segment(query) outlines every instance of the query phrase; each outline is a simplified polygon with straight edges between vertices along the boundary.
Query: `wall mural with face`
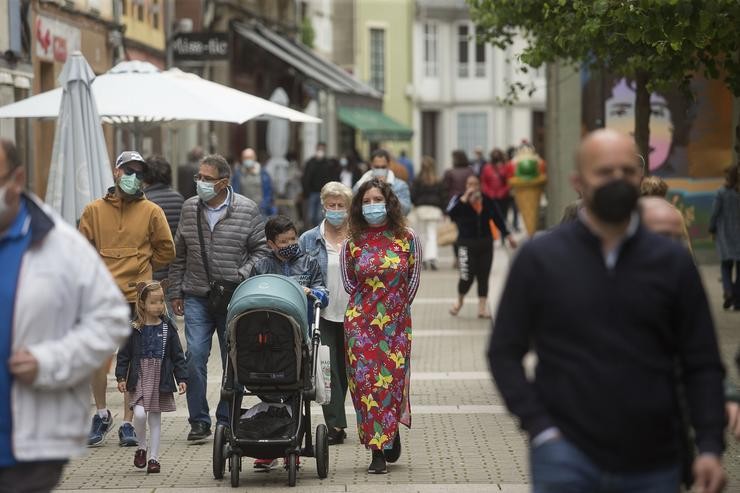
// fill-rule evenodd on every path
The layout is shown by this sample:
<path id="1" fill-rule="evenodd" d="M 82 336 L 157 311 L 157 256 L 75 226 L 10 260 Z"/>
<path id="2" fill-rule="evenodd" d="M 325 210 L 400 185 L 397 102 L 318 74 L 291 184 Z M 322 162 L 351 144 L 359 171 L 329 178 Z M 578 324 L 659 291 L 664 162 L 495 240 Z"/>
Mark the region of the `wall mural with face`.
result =
<path id="1" fill-rule="evenodd" d="M 669 186 L 669 198 L 685 215 L 694 246 L 700 248 L 713 248 L 707 230 L 712 201 L 717 189 L 723 184 L 723 170 L 732 164 L 732 151 L 734 124 L 732 116 L 733 98 L 722 82 L 696 76 L 691 83 L 691 97 L 676 89 L 651 93 L 650 153 L 646 160 L 651 174 L 664 178 Z M 585 69 L 581 72 L 582 94 L 582 129 L 585 133 L 604 126 L 630 134 L 634 134 L 635 85 L 633 80 L 611 74 L 595 73 Z"/>

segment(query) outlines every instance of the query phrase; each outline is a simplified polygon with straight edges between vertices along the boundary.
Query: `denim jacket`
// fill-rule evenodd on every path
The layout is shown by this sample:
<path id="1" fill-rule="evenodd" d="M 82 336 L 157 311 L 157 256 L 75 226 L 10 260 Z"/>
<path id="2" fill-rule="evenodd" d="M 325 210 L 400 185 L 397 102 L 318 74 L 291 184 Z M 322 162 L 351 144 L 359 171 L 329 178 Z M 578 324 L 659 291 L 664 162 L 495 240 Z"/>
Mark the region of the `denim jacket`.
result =
<path id="1" fill-rule="evenodd" d="M 328 259 L 328 255 L 325 241 L 320 231 L 321 223 L 314 228 L 303 233 L 299 239 L 299 245 L 305 254 L 317 260 L 320 266 L 324 281 L 327 279 Z"/>

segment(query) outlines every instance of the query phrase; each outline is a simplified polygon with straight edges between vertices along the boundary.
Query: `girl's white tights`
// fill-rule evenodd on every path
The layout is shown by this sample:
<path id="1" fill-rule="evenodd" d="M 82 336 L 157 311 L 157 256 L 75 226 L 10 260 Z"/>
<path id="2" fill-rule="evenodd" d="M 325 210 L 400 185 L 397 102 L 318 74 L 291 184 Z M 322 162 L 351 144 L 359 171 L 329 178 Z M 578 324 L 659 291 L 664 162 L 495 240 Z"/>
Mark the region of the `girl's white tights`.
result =
<path id="1" fill-rule="evenodd" d="M 147 417 L 147 413 L 142 405 L 135 405 L 133 409 L 134 413 L 134 417 L 133 422 L 135 430 L 139 443 L 138 449 L 148 450 L 148 459 L 158 460 L 158 455 L 160 442 L 161 426 L 161 412 L 149 412 Z M 149 428 L 149 446 L 147 447 L 146 431 L 147 421 Z"/>

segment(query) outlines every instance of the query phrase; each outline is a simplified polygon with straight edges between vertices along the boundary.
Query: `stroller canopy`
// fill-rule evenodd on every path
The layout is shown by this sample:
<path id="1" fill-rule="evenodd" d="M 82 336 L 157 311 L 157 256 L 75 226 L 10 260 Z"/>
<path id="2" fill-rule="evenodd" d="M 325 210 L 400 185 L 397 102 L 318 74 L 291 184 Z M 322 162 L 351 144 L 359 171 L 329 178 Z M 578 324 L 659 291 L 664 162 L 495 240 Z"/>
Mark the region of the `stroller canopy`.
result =
<path id="1" fill-rule="evenodd" d="M 284 276 L 272 274 L 266 274 L 250 278 L 241 283 L 235 291 L 228 306 L 227 325 L 231 325 L 233 320 L 241 314 L 255 310 L 266 310 L 275 311 L 292 318 L 300 325 L 304 334 L 308 329 L 307 306 L 307 299 L 302 287 L 294 280 Z"/>

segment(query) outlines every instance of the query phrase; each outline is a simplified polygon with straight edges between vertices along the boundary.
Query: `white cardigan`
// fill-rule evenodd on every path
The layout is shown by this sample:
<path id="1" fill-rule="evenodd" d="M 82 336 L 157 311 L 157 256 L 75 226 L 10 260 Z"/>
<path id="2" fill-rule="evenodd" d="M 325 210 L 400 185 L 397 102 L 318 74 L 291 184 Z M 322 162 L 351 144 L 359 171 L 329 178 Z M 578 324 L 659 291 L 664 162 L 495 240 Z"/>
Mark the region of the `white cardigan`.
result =
<path id="1" fill-rule="evenodd" d="M 49 227 L 53 220 L 53 228 L 40 239 L 34 237 L 22 260 L 15 302 L 12 339 L 12 352 L 26 347 L 39 362 L 38 377 L 31 386 L 13 380 L 11 392 L 13 454 L 18 461 L 65 459 L 83 454 L 89 429 L 91 393 L 90 377 L 129 335 L 128 306 L 112 277 L 97 253 L 83 236 L 35 198 L 25 195 L 29 202 L 32 229 L 40 223 Z"/>

